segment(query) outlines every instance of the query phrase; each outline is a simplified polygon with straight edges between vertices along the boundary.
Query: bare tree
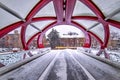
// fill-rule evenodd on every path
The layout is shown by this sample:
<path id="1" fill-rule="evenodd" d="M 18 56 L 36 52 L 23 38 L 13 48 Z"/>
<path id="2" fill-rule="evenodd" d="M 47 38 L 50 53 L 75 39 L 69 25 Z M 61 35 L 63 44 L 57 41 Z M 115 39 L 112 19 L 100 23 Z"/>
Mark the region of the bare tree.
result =
<path id="1" fill-rule="evenodd" d="M 113 40 L 115 38 L 119 38 L 119 33 L 117 32 L 111 32 L 110 35 L 111 40 Z"/>

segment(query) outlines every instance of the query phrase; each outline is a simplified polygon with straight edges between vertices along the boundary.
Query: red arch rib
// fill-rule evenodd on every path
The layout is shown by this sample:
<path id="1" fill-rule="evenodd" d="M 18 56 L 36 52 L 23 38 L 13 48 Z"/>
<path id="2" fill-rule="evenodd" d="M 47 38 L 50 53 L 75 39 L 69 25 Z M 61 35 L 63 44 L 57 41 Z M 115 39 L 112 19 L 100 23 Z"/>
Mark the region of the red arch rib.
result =
<path id="1" fill-rule="evenodd" d="M 108 24 L 109 24 L 115 27 L 120 29 L 120 22 L 119 22 L 112 20 L 107 20 Z"/>
<path id="2" fill-rule="evenodd" d="M 79 0 L 84 4 L 95 13 L 98 18 L 104 19 L 105 17 L 101 11 L 92 1 L 93 0 Z"/>
<path id="3" fill-rule="evenodd" d="M 67 0 L 66 3 L 65 18 L 66 22 L 69 22 L 67 23 L 71 22 L 71 19 L 73 12 L 75 6 L 76 0 Z"/>
<path id="4" fill-rule="evenodd" d="M 19 22 L 14 23 L 0 30 L 0 39 L 2 37 L 11 31 L 23 25 L 25 23 L 23 21 L 19 21 Z"/>
<path id="5" fill-rule="evenodd" d="M 98 21 L 98 18 L 93 16 L 74 16 L 73 15 L 72 20 L 89 20 L 94 21 Z"/>
<path id="6" fill-rule="evenodd" d="M 28 47 L 26 43 L 25 33 L 26 31 L 27 25 L 23 25 L 25 26 L 22 26 L 21 31 L 21 40 L 23 47 L 23 49 L 28 50 Z"/>
<path id="7" fill-rule="evenodd" d="M 36 13 L 47 4 L 51 1 L 53 0 L 40 0 L 36 6 L 32 9 L 28 15 L 27 14 L 26 21 L 27 21 L 31 20 Z"/>
<path id="8" fill-rule="evenodd" d="M 57 17 L 57 21 L 59 22 L 63 22 L 63 17 L 64 13 L 63 8 L 63 4 L 64 0 L 53 0 L 54 8 L 55 8 L 55 12 Z"/>
<path id="9" fill-rule="evenodd" d="M 89 31 L 88 32 L 89 34 L 93 36 L 95 37 L 93 38 L 97 38 L 96 39 L 101 45 L 102 46 L 103 45 L 103 41 L 96 35 L 93 33 Z"/>
<path id="10" fill-rule="evenodd" d="M 27 45 L 28 47 L 29 45 L 33 39 L 37 36 L 41 34 L 41 32 L 39 32 L 35 34 L 28 40 Z"/>
<path id="11" fill-rule="evenodd" d="M 72 25 L 78 27 L 81 31 L 82 29 L 82 31 L 85 35 L 85 42 L 84 47 L 88 47 L 86 48 L 90 47 L 91 43 L 91 38 L 88 33 L 87 31 L 86 33 L 86 29 L 81 25 L 73 21 L 71 23 Z"/>

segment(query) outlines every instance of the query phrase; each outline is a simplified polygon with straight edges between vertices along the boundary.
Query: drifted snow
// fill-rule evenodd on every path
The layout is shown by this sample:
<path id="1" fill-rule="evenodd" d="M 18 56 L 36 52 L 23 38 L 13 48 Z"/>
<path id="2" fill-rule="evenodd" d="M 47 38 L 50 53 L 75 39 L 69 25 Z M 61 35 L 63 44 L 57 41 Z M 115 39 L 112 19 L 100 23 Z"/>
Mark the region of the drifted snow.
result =
<path id="1" fill-rule="evenodd" d="M 111 61 L 115 61 L 120 62 L 120 50 L 114 51 L 107 50 L 105 51 L 109 54 L 110 58 Z M 91 48 L 87 50 L 90 50 L 90 54 L 96 55 L 99 51 L 99 49 L 94 49 Z M 85 51 L 86 49 L 85 49 L 81 47 L 80 47 L 76 49 L 78 50 L 76 51 Z M 100 57 L 104 58 L 104 54 L 101 54 Z"/>
<path id="2" fill-rule="evenodd" d="M 2 55 L 0 52 L 0 63 L 4 64 L 5 65 L 9 65 L 15 63 L 24 59 L 24 54 L 26 59 L 27 58 L 31 56 L 28 55 L 29 52 L 33 55 L 39 54 L 45 52 L 46 52 L 51 49 L 47 48 L 43 48 L 45 49 L 38 49 L 25 51 L 17 52 L 13 53 L 13 52 L 6 53 L 2 53 Z"/>

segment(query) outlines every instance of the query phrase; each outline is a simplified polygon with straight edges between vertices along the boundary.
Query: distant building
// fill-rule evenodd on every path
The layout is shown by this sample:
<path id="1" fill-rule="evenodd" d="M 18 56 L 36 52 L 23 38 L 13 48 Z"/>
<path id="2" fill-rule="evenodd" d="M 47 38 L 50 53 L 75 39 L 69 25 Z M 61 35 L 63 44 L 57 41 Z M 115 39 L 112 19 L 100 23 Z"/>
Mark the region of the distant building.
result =
<path id="1" fill-rule="evenodd" d="M 92 36 L 91 37 L 91 47 L 94 48 L 99 48 L 100 45 L 98 41 Z"/>
<path id="2" fill-rule="evenodd" d="M 37 37 L 33 39 L 29 46 L 29 48 L 37 48 L 38 44 L 37 46 Z M 49 47 L 50 46 L 49 42 L 46 38 L 44 34 L 42 41 L 42 42 L 44 46 L 45 47 Z"/>
<path id="3" fill-rule="evenodd" d="M 108 49 L 118 50 L 116 49 L 120 48 L 120 39 L 115 39 L 113 40 L 109 40 L 108 45 Z"/>
<path id="4" fill-rule="evenodd" d="M 60 46 L 63 47 L 80 47 L 84 45 L 84 38 L 60 38 Z"/>
<path id="5" fill-rule="evenodd" d="M 116 49 L 120 48 L 120 38 L 113 38 L 115 39 L 110 38 L 108 42 L 107 48 L 110 49 Z M 99 48 L 100 45 L 98 41 L 93 37 L 91 37 L 91 47 L 94 48 Z"/>
<path id="6" fill-rule="evenodd" d="M 0 39 L 0 44 L 1 42 L 0 47 L 3 48 L 22 48 L 21 39 L 20 35 L 16 29 L 13 34 L 8 34 L 4 36 L 4 37 Z"/>

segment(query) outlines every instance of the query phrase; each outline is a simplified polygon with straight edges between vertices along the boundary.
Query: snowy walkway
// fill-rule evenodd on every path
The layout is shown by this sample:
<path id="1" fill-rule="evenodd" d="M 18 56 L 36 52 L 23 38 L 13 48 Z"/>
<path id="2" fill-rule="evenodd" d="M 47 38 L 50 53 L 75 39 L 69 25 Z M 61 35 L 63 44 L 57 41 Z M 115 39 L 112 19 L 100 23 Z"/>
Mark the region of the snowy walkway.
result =
<path id="1" fill-rule="evenodd" d="M 22 66 L 17 69 L 10 72 L 4 75 L 0 76 L 0 80 L 120 80 L 120 70 L 113 67 L 109 65 L 92 58 L 82 53 L 78 52 L 75 50 L 65 49 L 67 50 L 53 50 L 49 53 L 44 55 L 43 56 L 36 59 L 30 62 L 25 65 Z M 43 76 L 43 78 L 39 78 L 42 76 Z"/>

